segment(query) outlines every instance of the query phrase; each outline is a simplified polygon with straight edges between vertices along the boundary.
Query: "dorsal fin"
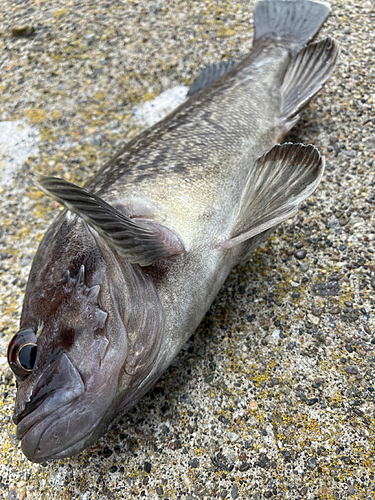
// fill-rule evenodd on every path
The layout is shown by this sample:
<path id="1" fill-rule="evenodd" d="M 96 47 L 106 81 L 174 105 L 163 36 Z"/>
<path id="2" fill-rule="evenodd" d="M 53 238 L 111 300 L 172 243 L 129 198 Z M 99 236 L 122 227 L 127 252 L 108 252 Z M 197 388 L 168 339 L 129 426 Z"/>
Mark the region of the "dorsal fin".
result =
<path id="1" fill-rule="evenodd" d="M 136 263 L 142 266 L 147 266 L 161 259 L 185 252 L 184 246 L 178 237 L 163 225 L 150 221 L 137 221 L 121 213 L 96 195 L 74 184 L 59 178 L 39 176 L 34 182 L 43 192 L 51 197 L 79 216 L 98 232 L 101 237 L 122 257 L 126 259 L 131 263 Z"/>
<path id="2" fill-rule="evenodd" d="M 328 37 L 317 43 L 313 43 L 305 47 L 296 55 L 292 59 L 287 69 L 281 89 L 282 100 L 279 121 L 282 122 L 294 121 L 293 119 L 310 100 L 320 89 L 328 79 L 335 67 L 339 52 L 338 44 L 332 39 Z"/>
<path id="3" fill-rule="evenodd" d="M 187 94 L 188 97 L 203 89 L 208 87 L 214 83 L 231 70 L 239 63 L 230 59 L 226 61 L 222 61 L 218 63 L 211 64 L 204 68 L 199 74 L 192 84 Z"/>

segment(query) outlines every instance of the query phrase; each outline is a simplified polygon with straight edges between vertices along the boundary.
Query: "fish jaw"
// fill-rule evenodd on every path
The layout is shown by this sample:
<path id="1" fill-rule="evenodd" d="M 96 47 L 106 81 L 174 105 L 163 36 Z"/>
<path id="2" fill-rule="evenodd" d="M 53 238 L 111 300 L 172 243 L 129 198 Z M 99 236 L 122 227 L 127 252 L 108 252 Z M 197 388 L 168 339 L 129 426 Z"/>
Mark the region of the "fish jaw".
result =
<path id="1" fill-rule="evenodd" d="M 22 440 L 22 451 L 30 461 L 43 461 L 56 451 L 56 443 L 61 442 L 62 436 L 57 432 L 51 431 L 61 411 L 67 411 L 84 392 L 84 384 L 80 375 L 64 352 L 56 359 L 42 375 L 34 386 L 27 384 L 20 384 L 17 396 L 13 420 L 17 427 L 17 437 Z"/>
<path id="2" fill-rule="evenodd" d="M 69 353 L 60 352 L 54 361 L 47 359 L 42 369 L 37 369 L 26 380 L 19 382 L 13 419 L 17 427 L 17 437 L 21 440 L 22 451 L 28 459 L 36 463 L 77 454 L 96 440 L 106 428 L 108 418 L 112 419 L 118 407 L 116 400 L 119 372 L 127 354 L 126 346 L 114 341 L 112 348 L 107 349 L 104 357 L 99 360 L 95 357 L 96 351 L 103 351 L 107 345 L 99 340 L 91 352 L 86 344 L 88 358 L 91 362 L 79 363 L 73 348 Z M 126 340 L 125 332 L 121 331 L 118 335 Z M 111 325 L 115 328 L 114 320 Z"/>

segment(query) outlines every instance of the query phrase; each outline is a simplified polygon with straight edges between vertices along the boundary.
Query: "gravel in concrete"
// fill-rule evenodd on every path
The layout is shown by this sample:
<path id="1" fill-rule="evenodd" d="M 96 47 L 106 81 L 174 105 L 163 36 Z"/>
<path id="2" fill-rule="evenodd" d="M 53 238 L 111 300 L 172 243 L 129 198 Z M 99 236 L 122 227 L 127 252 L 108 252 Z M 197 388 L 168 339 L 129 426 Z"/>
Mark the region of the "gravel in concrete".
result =
<path id="1" fill-rule="evenodd" d="M 319 190 L 301 207 L 297 216 L 283 224 L 245 264 L 234 269 L 200 327 L 156 386 L 134 409 L 120 419 L 97 444 L 75 458 L 39 465 L 29 463 L 20 451 L 11 417 L 16 387 L 6 362 L 6 345 L 17 330 L 27 276 L 38 243 L 60 208 L 29 185 L 21 170 L 22 154 L 12 162 L 3 144 L 0 164 L 1 227 L 0 232 L 0 375 L 2 398 L 0 409 L 0 491 L 5 499 L 113 499 L 120 498 L 175 499 L 371 499 L 375 498 L 374 472 L 375 331 L 374 327 L 375 247 L 375 88 L 374 81 L 375 14 L 371 0 L 331 1 L 332 11 L 318 38 L 331 34 L 342 46 L 338 70 L 308 107 L 287 139 L 317 145 L 326 156 L 327 170 Z M 135 107 L 178 85 L 189 85 L 202 66 L 225 59 L 241 59 L 252 46 L 254 1 L 166 1 L 3 0 L 0 5 L 1 92 L 0 121 L 17 122 L 22 147 L 27 147 L 29 134 L 39 140 L 37 152 L 32 148 L 25 167 L 82 183 L 143 127 L 133 117 Z"/>

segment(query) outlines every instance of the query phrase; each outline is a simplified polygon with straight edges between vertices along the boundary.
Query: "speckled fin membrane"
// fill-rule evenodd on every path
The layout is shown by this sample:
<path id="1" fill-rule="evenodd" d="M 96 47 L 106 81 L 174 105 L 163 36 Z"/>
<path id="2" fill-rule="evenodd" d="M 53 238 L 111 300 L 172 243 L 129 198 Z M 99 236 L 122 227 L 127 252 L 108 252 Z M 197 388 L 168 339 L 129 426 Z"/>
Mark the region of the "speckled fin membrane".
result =
<path id="1" fill-rule="evenodd" d="M 211 64 L 204 68 L 199 74 L 192 84 L 187 94 L 188 98 L 197 92 L 203 89 L 208 87 L 217 81 L 231 70 L 236 66 L 237 66 L 238 62 L 232 60 L 228 60 L 217 63 Z"/>
<path id="2" fill-rule="evenodd" d="M 282 98 L 280 122 L 287 121 L 296 116 L 301 110 L 320 89 L 329 78 L 335 67 L 339 51 L 338 44 L 330 38 L 326 38 L 320 42 L 311 44 L 302 49 L 291 61 L 286 72 L 281 90 Z"/>
<path id="3" fill-rule="evenodd" d="M 224 241 L 224 247 L 229 248 L 249 239 L 275 226 L 296 212 L 300 203 L 307 197 L 311 195 L 319 184 L 324 170 L 324 159 L 313 145 L 307 145 L 286 143 L 282 145 L 276 145 L 269 151 L 257 159 L 248 174 L 245 187 L 241 196 L 236 217 L 234 221 L 230 239 Z"/>
<path id="4" fill-rule="evenodd" d="M 131 263 L 146 266 L 164 258 L 184 252 L 184 248 L 179 239 L 170 231 L 166 227 L 156 223 L 144 221 L 138 222 L 123 214 L 104 201 L 99 197 L 83 188 L 59 178 L 39 176 L 34 182 L 42 191 L 82 218 L 104 238 L 110 247 L 116 251 L 120 256 L 126 259 Z"/>

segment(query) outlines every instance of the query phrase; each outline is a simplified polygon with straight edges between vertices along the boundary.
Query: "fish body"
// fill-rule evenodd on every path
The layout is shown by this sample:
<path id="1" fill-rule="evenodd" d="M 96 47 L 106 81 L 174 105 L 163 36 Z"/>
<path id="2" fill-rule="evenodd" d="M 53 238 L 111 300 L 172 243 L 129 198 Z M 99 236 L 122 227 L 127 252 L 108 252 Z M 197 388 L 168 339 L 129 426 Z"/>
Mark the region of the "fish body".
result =
<path id="1" fill-rule="evenodd" d="M 245 259 L 255 246 L 281 221 L 295 213 L 299 203 L 315 190 L 321 179 L 325 162 L 314 147 L 288 144 L 275 146 L 297 121 L 299 112 L 324 83 L 334 68 L 338 50 L 334 41 L 328 40 L 304 46 L 319 28 L 330 10 L 324 3 L 305 1 L 262 0 L 255 7 L 255 34 L 253 50 L 240 64 L 224 63 L 205 69 L 193 85 L 190 98 L 170 115 L 134 139 L 81 188 L 60 179 L 40 177 L 35 180 L 36 185 L 66 207 L 47 232 L 35 256 L 25 296 L 20 331 L 11 342 L 8 353 L 10 365 L 18 378 L 18 390 L 14 418 L 24 454 L 34 462 L 74 455 L 96 441 L 118 413 L 126 411 L 140 399 L 162 374 L 199 324 L 232 268 Z"/>

